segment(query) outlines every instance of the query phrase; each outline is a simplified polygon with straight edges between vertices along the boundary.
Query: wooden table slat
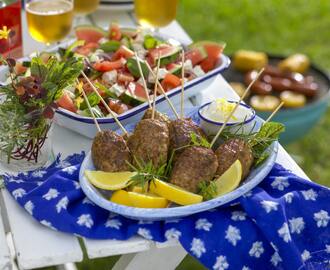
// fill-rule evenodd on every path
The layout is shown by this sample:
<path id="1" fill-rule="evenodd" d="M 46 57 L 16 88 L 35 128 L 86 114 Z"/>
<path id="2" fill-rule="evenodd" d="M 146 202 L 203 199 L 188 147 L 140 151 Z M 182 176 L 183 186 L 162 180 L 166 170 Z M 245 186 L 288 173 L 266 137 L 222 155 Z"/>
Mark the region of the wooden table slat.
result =
<path id="1" fill-rule="evenodd" d="M 41 225 L 30 217 L 28 213 L 16 203 L 7 190 L 2 190 L 2 194 L 4 198 L 6 210 L 15 248 L 19 266 L 23 269 L 30 269 L 40 267 L 62 264 L 68 262 L 77 262 L 83 260 L 83 254 L 78 239 L 74 236 L 51 230 L 46 227 Z"/>
<path id="2" fill-rule="evenodd" d="M 11 265 L 10 259 L 10 255 L 9 248 L 7 244 L 5 232 L 3 223 L 1 217 L 1 206 L 0 208 L 0 268 L 1 270 L 10 269 L 10 263 Z"/>

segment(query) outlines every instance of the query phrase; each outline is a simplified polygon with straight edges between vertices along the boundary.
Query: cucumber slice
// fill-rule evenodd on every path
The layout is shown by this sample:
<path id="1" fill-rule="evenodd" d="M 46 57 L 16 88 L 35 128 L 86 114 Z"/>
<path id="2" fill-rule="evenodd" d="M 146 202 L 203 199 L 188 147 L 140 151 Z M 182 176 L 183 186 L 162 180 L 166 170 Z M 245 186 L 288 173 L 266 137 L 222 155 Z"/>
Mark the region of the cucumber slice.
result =
<path id="1" fill-rule="evenodd" d="M 107 53 L 112 52 L 114 52 L 118 50 L 121 44 L 119 41 L 111 40 L 106 42 L 100 45 L 100 49 L 101 49 L 105 52 Z"/>
<path id="2" fill-rule="evenodd" d="M 128 69 L 132 75 L 136 78 L 139 78 L 140 76 L 140 74 L 137 61 L 139 61 L 134 57 L 128 59 L 126 64 Z M 147 78 L 149 71 L 147 66 L 145 62 L 144 61 L 140 61 L 140 65 L 141 65 L 142 72 L 145 78 Z"/>
<path id="3" fill-rule="evenodd" d="M 129 105 L 134 106 L 132 107 L 137 106 L 147 101 L 147 100 L 141 97 L 139 97 L 133 94 L 128 90 L 127 90 L 119 97 L 122 102 Z"/>
<path id="4" fill-rule="evenodd" d="M 117 95 L 109 89 L 109 88 L 102 84 L 98 82 L 93 83 L 95 84 L 95 86 L 106 93 L 106 97 L 115 98 L 117 98 Z"/>
<path id="5" fill-rule="evenodd" d="M 174 75 L 181 76 L 181 70 L 182 66 L 178 64 L 173 64 L 173 67 L 169 70 L 167 71 L 170 73 Z"/>
<path id="6" fill-rule="evenodd" d="M 182 51 L 181 47 L 170 47 L 172 48 L 167 48 L 166 51 L 161 51 L 160 60 L 160 65 L 162 66 L 175 62 L 179 56 L 180 52 Z M 158 60 L 158 56 L 157 55 L 153 58 L 155 58 L 155 62 L 159 61 Z"/>
<path id="7" fill-rule="evenodd" d="M 145 49 L 151 49 L 155 48 L 159 45 L 163 43 L 164 43 L 164 42 L 150 35 L 145 35 L 144 40 L 144 41 L 143 45 Z"/>

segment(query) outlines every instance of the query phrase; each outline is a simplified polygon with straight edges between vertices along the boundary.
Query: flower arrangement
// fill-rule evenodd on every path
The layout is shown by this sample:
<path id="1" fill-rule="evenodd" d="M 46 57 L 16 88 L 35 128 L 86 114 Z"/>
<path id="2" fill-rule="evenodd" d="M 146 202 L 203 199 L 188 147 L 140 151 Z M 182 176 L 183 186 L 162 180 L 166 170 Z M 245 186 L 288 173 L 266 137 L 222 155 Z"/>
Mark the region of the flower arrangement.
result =
<path id="1" fill-rule="evenodd" d="M 35 56 L 30 61 L 19 63 L 12 58 L 3 59 L 0 54 L 0 63 L 8 66 L 9 74 L 9 83 L 5 85 L 0 86 L 0 151 L 2 155 L 5 154 L 8 163 L 12 160 L 23 160 L 37 163 L 40 151 L 46 140 L 51 124 L 51 120 L 57 107 L 56 100 L 61 97 L 64 88 L 73 83 L 80 73 L 83 68 L 83 63 L 81 59 L 72 57 L 60 62 L 55 55 L 49 54 L 49 57 L 45 58 L 40 56 Z M 8 38 L 10 30 L 5 27 L 0 32 L 0 38 Z"/>

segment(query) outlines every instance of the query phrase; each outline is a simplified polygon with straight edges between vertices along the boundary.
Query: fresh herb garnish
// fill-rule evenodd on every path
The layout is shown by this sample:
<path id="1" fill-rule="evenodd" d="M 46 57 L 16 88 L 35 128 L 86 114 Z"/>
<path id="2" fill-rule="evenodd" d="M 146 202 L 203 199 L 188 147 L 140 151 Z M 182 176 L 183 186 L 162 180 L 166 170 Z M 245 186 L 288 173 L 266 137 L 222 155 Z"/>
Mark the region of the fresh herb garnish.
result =
<path id="1" fill-rule="evenodd" d="M 242 128 L 243 124 L 237 125 L 237 129 L 235 133 L 231 133 L 229 130 L 225 130 L 221 135 L 224 140 L 232 139 L 233 138 L 237 138 L 245 140 L 250 146 L 255 160 L 254 163 L 255 166 L 258 166 L 264 162 L 270 154 L 265 151 L 272 143 L 278 139 L 281 133 L 285 131 L 285 127 L 283 124 L 276 122 L 267 122 L 262 125 L 259 131 L 255 131 L 255 125 L 251 128 L 250 132 L 244 133 L 238 133 Z"/>
<path id="2" fill-rule="evenodd" d="M 195 133 L 193 132 L 190 134 L 191 140 L 190 146 L 198 146 L 208 148 L 210 148 L 211 145 L 210 144 L 207 140 L 207 139 L 201 136 L 199 136 Z"/>
<path id="3" fill-rule="evenodd" d="M 211 182 L 206 181 L 202 181 L 198 183 L 198 190 L 199 188 L 198 194 L 200 194 L 203 198 L 205 200 L 209 200 L 215 198 L 217 194 L 217 187 L 214 181 L 209 181 Z"/>
<path id="4" fill-rule="evenodd" d="M 52 118 L 57 107 L 55 102 L 62 94 L 62 89 L 72 83 L 78 76 L 83 68 L 83 64 L 82 60 L 71 58 L 64 62 L 59 62 L 55 56 L 51 56 L 45 64 L 41 56 L 38 56 L 31 59 L 31 76 L 19 77 L 15 74 L 15 60 L 11 59 L 2 60 L 9 68 L 11 83 L 0 87 L 0 94 L 3 98 L 0 108 L 0 151 L 5 152 L 9 162 L 11 158 L 32 160 L 37 161 L 40 148 L 43 144 L 50 126 L 47 120 Z"/>
<path id="5" fill-rule="evenodd" d="M 149 186 L 151 182 L 152 181 L 156 178 L 160 180 L 167 181 L 167 178 L 165 174 L 166 170 L 167 163 L 165 163 L 161 166 L 157 168 L 153 165 L 152 161 L 150 161 L 146 163 L 142 160 L 138 160 L 138 158 L 134 157 L 134 160 L 137 165 L 136 167 L 132 164 L 128 162 L 128 164 L 137 174 L 131 177 L 130 181 L 130 185 L 136 186 L 140 186 L 144 192 L 149 190 Z"/>

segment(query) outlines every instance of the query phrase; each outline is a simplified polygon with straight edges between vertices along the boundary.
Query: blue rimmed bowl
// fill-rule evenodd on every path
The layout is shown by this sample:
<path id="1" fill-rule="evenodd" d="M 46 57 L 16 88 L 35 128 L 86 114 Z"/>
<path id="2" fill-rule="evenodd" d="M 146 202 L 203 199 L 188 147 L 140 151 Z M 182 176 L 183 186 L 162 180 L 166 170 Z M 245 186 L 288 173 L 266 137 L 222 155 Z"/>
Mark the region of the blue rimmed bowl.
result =
<path id="1" fill-rule="evenodd" d="M 99 189 L 93 186 L 84 175 L 85 170 L 95 170 L 91 155 L 91 152 L 89 152 L 82 163 L 79 175 L 80 183 L 83 191 L 89 199 L 97 205 L 105 209 L 132 219 L 156 221 L 159 220 L 170 220 L 213 209 L 222 205 L 227 204 L 247 193 L 259 184 L 269 173 L 275 162 L 278 150 L 278 142 L 274 142 L 267 150 L 269 153 L 268 159 L 258 167 L 252 169 L 249 175 L 240 185 L 240 186 L 231 192 L 216 198 L 196 204 L 185 206 L 179 206 L 161 209 L 149 208 L 142 208 L 130 207 L 114 203 L 109 200 L 111 196 L 111 192 Z M 186 115 L 192 118 L 196 123 L 199 123 L 198 108 L 194 108 Z M 135 124 L 126 125 L 126 129 L 130 132 L 134 130 Z M 254 128 L 258 129 L 263 121 L 257 117 L 256 120 L 257 125 Z"/>
<path id="2" fill-rule="evenodd" d="M 62 108 L 58 108 L 55 113 L 54 122 L 61 126 L 83 135 L 89 138 L 94 138 L 97 131 L 94 123 L 93 118 L 84 116 L 74 113 Z M 215 68 L 202 76 L 185 83 L 184 87 L 186 99 L 195 95 L 209 86 L 215 79 L 217 75 L 221 73 L 229 67 L 231 62 L 229 57 L 223 54 L 222 53 L 219 57 Z M 146 101 L 145 103 L 133 108 L 118 116 L 118 119 L 125 125 L 130 123 L 134 123 L 141 119 L 143 114 L 150 107 Z M 97 119 L 102 130 L 110 129 L 115 130 L 119 128 L 116 122 L 112 117 L 103 117 Z M 179 109 L 181 96 L 181 87 L 177 87 L 167 92 L 167 95 L 174 105 Z M 166 113 L 168 110 L 168 105 L 165 97 L 161 95 L 156 98 L 157 110 Z M 173 37 L 160 33 L 156 33 L 158 37 L 171 43 L 182 44 L 183 48 L 189 46 L 178 39 L 174 39 Z M 0 84 L 6 82 L 8 74 L 8 67 L 0 67 Z M 49 52 L 55 52 L 61 47 L 67 47 L 74 42 L 74 38 L 70 40 L 62 43 L 50 49 Z M 20 61 L 26 61 L 30 59 L 26 57 L 19 60 Z M 120 26 L 125 28 L 125 25 Z"/>
<path id="3" fill-rule="evenodd" d="M 56 112 L 55 121 L 60 125 L 90 138 L 94 138 L 97 131 L 94 122 L 92 118 L 79 115 L 62 108 L 59 108 Z M 230 59 L 225 55 L 222 54 L 218 60 L 217 67 L 204 75 L 185 83 L 184 89 L 185 93 L 184 94 L 186 99 L 190 97 L 194 96 L 212 84 L 217 75 L 229 67 L 230 63 Z M 146 102 L 118 116 L 118 119 L 125 125 L 139 121 L 144 113 L 149 107 L 148 103 Z M 112 117 L 103 117 L 98 119 L 98 121 L 102 130 L 110 129 L 114 130 L 118 129 L 118 126 Z M 179 107 L 181 96 L 181 87 L 177 87 L 167 92 L 167 95 L 177 109 Z M 168 103 L 162 94 L 156 98 L 157 110 L 164 113 L 168 112 Z"/>
<path id="4" fill-rule="evenodd" d="M 326 70 L 321 69 L 316 64 L 312 63 L 309 70 L 304 74 L 307 76 L 313 76 L 315 81 L 319 86 L 319 91 L 316 97 L 309 99 L 304 107 L 294 108 L 283 108 L 273 117 L 272 121 L 280 122 L 285 125 L 285 132 L 282 133 L 280 137 L 280 142 L 283 144 L 287 144 L 295 142 L 304 136 L 320 121 L 328 109 L 330 101 L 330 77 Z M 244 83 L 244 74 L 238 71 L 233 67 L 231 67 L 223 73 L 224 78 L 229 82 L 240 82 Z M 269 63 L 276 66 L 278 62 L 286 58 L 288 56 L 280 55 L 268 54 Z M 270 116 L 271 112 L 256 111 L 257 115 L 266 120 Z M 249 97 L 245 102 L 249 103 Z"/>
<path id="5" fill-rule="evenodd" d="M 227 127 L 229 132 L 234 133 L 238 132 L 241 134 L 245 134 L 251 132 L 251 131 L 256 123 L 256 114 L 254 110 L 249 106 L 241 102 L 241 103 L 238 105 L 247 109 L 250 115 L 246 117 L 244 121 L 231 121 L 226 124 L 226 128 Z M 224 124 L 224 122 L 219 121 L 215 121 L 209 118 L 205 115 L 204 110 L 208 108 L 212 102 L 207 102 L 209 103 L 204 104 L 200 107 L 198 111 L 198 115 L 200 119 L 200 126 L 208 136 L 216 135 L 219 130 Z M 229 101 L 227 102 L 234 103 L 238 103 L 235 101 Z"/>

